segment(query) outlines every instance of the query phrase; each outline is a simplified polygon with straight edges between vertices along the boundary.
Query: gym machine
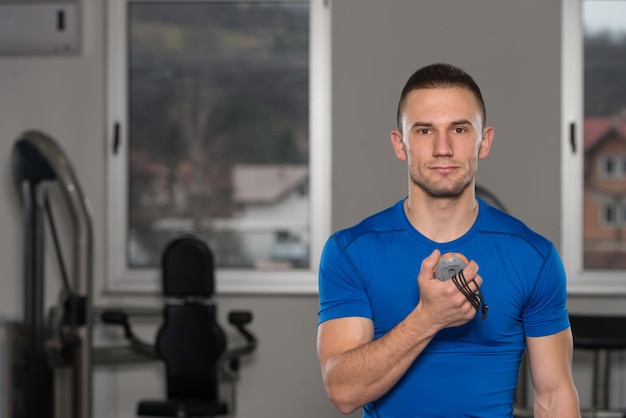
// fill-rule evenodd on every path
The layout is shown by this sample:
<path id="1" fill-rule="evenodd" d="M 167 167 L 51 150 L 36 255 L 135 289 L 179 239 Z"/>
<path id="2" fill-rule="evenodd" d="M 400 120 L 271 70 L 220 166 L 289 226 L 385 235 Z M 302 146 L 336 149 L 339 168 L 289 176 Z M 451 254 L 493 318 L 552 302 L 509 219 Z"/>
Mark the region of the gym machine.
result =
<path id="1" fill-rule="evenodd" d="M 7 356 L 9 365 L 5 411 L 10 418 L 55 418 L 55 371 L 63 368 L 71 370 L 70 376 L 71 418 L 92 418 L 92 374 L 94 365 L 150 360 L 166 362 L 168 394 L 166 401 L 144 401 L 139 403 L 138 413 L 148 415 L 155 409 L 159 413 L 169 406 L 178 417 L 207 416 L 184 410 L 191 404 L 197 403 L 193 395 L 187 400 L 185 392 L 170 391 L 172 384 L 177 387 L 179 376 L 170 372 L 181 364 L 176 355 L 180 353 L 185 354 L 185 349 L 174 345 L 160 334 L 156 344 L 145 343 L 135 336 L 130 326 L 126 312 L 109 308 L 99 309 L 93 307 L 92 288 L 93 264 L 93 234 L 90 208 L 74 170 L 63 150 L 54 139 L 42 132 L 33 130 L 22 134 L 14 144 L 11 158 L 13 178 L 18 187 L 21 199 L 23 230 L 23 316 L 21 321 L 10 325 L 7 332 Z M 229 321 L 245 338 L 246 346 L 226 350 L 222 330 L 217 332 L 219 339 L 215 357 L 216 367 L 207 367 L 217 374 L 209 378 L 234 384 L 238 376 L 239 357 L 252 352 L 256 347 L 256 339 L 245 327 L 253 318 L 248 311 L 230 313 Z M 50 182 L 58 183 L 66 204 L 72 226 L 73 260 L 71 272 L 66 271 L 59 237 L 53 219 L 48 186 Z M 61 274 L 62 286 L 57 305 L 45 313 L 45 227 L 47 218 Z M 101 323 L 122 326 L 129 345 L 121 349 L 114 347 L 92 347 L 92 327 L 95 314 Z M 205 255 L 212 263 L 193 278 L 200 285 L 190 285 L 183 291 L 192 293 L 192 299 L 200 297 L 210 298 L 213 291 L 213 272 L 212 255 L 207 246 Z M 213 388 L 210 396 L 203 394 L 202 406 L 212 402 L 220 408 L 207 410 L 213 415 L 223 415 L 228 413 L 227 405 L 218 400 L 207 399 L 213 395 Z M 186 237 L 177 245 L 178 256 L 187 257 L 187 251 L 204 243 Z M 201 310 L 210 312 L 208 318 L 212 327 L 216 327 L 214 303 L 209 300 L 199 305 Z M 163 314 L 179 309 L 166 306 Z M 180 291 L 173 291 L 176 296 L 183 297 Z M 164 296 L 169 297 L 168 289 L 164 289 Z M 179 328 L 173 332 L 177 339 Z M 170 271 L 169 276 L 175 275 L 177 271 Z M 185 266 L 178 261 L 174 266 Z M 199 294 L 194 287 L 200 286 Z"/>

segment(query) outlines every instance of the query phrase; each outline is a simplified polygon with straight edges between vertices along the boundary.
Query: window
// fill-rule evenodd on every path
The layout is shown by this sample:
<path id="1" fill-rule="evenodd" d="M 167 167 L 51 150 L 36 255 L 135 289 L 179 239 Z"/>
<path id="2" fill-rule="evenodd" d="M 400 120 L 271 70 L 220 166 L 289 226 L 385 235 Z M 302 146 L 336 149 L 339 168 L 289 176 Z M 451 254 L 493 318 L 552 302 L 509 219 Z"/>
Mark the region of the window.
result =
<path id="1" fill-rule="evenodd" d="M 166 244 L 179 234 L 191 232 L 205 239 L 215 254 L 217 292 L 315 292 L 317 287 L 317 262 L 329 232 L 330 190 L 330 90 L 329 11 L 323 0 L 181 1 L 109 0 L 108 7 L 108 235 L 108 287 L 114 291 L 159 291 L 160 256 Z"/>
<path id="2" fill-rule="evenodd" d="M 601 171 L 601 176 L 605 178 L 621 179 L 626 178 L 626 155 L 616 155 L 608 154 L 600 157 L 599 160 L 604 163 L 600 165 Z M 591 164 L 591 160 L 587 163 Z M 589 138 L 592 140 L 594 138 Z"/>
<path id="3" fill-rule="evenodd" d="M 562 253 L 568 275 L 570 293 L 626 293 L 626 0 L 568 0 L 563 3 L 563 69 L 562 102 L 563 115 L 562 162 L 563 207 L 562 228 Z"/>
<path id="4" fill-rule="evenodd" d="M 603 170 L 602 174 L 606 177 L 615 177 L 617 176 L 616 172 L 616 156 L 608 155 L 603 158 L 604 162 L 603 166 Z"/>
<path id="5" fill-rule="evenodd" d="M 618 205 L 614 203 L 604 203 L 603 217 L 600 224 L 610 228 L 616 226 L 617 222 Z"/>

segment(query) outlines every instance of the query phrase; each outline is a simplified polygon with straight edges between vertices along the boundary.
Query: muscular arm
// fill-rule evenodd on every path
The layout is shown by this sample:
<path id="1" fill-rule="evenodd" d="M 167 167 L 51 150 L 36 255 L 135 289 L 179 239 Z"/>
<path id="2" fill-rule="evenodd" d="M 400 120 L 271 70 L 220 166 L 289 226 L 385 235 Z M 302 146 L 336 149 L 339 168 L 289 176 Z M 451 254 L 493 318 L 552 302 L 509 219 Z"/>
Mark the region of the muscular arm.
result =
<path id="1" fill-rule="evenodd" d="M 574 385 L 571 373 L 573 347 L 571 329 L 568 328 L 556 334 L 543 337 L 527 337 L 527 344 L 530 370 L 534 391 L 534 413 L 537 418 L 580 417 L 578 395 Z"/>
<path id="2" fill-rule="evenodd" d="M 372 340 L 374 332 L 372 321 L 368 319 L 355 317 L 335 319 L 321 324 L 318 331 L 318 354 L 321 362 L 323 379 L 329 398 L 342 413 L 348 414 L 365 404 L 378 398 L 388 391 L 400 378 L 431 339 L 434 333 L 419 324 L 419 314 L 414 312 L 386 335 L 376 340 Z"/>
<path id="3" fill-rule="evenodd" d="M 464 324 L 475 316 L 476 311 L 451 281 L 441 282 L 433 278 L 433 269 L 439 257 L 440 252 L 436 251 L 423 261 L 418 280 L 420 291 L 420 301 L 413 311 L 385 335 L 374 340 L 374 325 L 370 319 L 355 317 L 341 318 L 327 321 L 319 325 L 317 344 L 323 379 L 326 390 L 330 399 L 340 412 L 347 414 L 366 404 L 379 398 L 394 386 L 439 330 L 448 327 Z M 479 286 L 482 280 L 477 274 L 478 266 L 472 262 L 465 268 L 465 274 L 469 281 L 475 276 Z"/>

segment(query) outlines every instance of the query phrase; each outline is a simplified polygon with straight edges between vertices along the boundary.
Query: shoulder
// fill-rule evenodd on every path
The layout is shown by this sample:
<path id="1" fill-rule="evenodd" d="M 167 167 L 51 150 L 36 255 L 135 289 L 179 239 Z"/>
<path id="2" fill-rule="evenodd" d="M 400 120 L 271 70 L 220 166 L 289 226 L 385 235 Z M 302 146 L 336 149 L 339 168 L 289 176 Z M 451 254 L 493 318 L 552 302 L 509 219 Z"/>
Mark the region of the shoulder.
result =
<path id="1" fill-rule="evenodd" d="M 403 230 L 403 228 L 399 219 L 398 212 L 402 207 L 403 201 L 400 201 L 394 205 L 367 217 L 355 225 L 344 229 L 340 229 L 331 235 L 330 239 L 336 242 L 343 247 L 347 247 L 357 241 L 364 240 L 386 234 Z"/>
<path id="2" fill-rule="evenodd" d="M 533 230 L 521 220 L 490 205 L 480 200 L 480 211 L 482 211 L 480 226 L 480 233 L 494 236 L 512 243 L 516 243 L 521 246 L 527 246 L 545 257 L 552 251 L 554 246 L 552 242 L 542 235 Z"/>

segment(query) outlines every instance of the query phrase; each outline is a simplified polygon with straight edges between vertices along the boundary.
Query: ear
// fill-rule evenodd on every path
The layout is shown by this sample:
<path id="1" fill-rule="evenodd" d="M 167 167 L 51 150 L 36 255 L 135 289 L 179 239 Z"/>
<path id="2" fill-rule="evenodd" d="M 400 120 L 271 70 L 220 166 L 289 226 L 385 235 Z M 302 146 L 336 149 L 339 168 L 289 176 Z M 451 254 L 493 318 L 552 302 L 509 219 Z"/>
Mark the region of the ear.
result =
<path id="1" fill-rule="evenodd" d="M 395 129 L 391 131 L 390 140 L 396 156 L 399 160 L 403 161 L 407 160 L 407 155 L 402 134 L 399 130 Z"/>
<path id="2" fill-rule="evenodd" d="M 483 129 L 483 133 L 481 142 L 479 150 L 478 157 L 482 159 L 487 157 L 489 154 L 491 146 L 493 141 L 494 135 L 494 129 L 492 126 L 488 126 Z"/>

